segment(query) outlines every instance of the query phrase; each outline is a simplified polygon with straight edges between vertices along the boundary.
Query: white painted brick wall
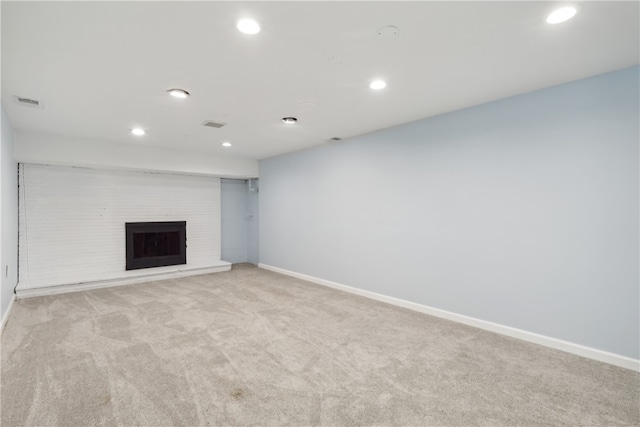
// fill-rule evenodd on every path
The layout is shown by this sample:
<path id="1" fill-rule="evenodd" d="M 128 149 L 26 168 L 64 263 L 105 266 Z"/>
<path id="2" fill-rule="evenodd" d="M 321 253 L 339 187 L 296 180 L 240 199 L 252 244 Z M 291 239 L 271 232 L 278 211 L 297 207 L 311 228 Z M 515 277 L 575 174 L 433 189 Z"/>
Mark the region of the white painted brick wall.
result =
<path id="1" fill-rule="evenodd" d="M 220 178 L 209 177 L 24 164 L 20 164 L 19 289 L 28 289 L 65 284 L 124 278 L 154 273 L 215 266 L 220 260 Z M 125 271 L 125 222 L 187 221 L 187 265 Z"/>

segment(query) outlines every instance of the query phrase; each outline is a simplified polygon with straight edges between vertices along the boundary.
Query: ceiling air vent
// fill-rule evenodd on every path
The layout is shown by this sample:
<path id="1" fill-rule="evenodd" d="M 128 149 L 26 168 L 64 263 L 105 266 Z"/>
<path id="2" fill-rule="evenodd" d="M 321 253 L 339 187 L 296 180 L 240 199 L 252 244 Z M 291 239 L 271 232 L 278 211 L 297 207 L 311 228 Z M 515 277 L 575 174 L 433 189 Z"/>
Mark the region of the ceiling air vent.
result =
<path id="1" fill-rule="evenodd" d="M 15 96 L 14 94 L 13 98 L 14 100 L 17 104 L 33 108 L 42 108 L 42 104 L 37 100 L 23 97 Z"/>
<path id="2" fill-rule="evenodd" d="M 203 122 L 202 126 L 216 128 L 220 128 L 226 125 L 226 123 L 222 123 L 216 122 L 210 120 L 206 120 L 208 121 Z"/>

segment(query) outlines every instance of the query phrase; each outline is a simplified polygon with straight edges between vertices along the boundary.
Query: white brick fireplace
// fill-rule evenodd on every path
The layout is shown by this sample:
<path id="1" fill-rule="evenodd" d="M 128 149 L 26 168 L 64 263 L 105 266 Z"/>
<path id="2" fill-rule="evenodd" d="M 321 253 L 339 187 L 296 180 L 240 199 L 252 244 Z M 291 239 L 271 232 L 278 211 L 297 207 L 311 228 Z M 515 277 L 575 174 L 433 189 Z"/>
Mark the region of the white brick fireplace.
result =
<path id="1" fill-rule="evenodd" d="M 19 296 L 53 293 L 74 288 L 86 288 L 207 272 L 229 270 L 230 264 L 220 260 L 221 251 L 220 200 L 220 178 L 190 175 L 26 164 L 20 164 L 19 181 L 19 281 L 17 289 Z M 186 221 L 187 247 L 187 264 L 126 271 L 125 222 Z"/>

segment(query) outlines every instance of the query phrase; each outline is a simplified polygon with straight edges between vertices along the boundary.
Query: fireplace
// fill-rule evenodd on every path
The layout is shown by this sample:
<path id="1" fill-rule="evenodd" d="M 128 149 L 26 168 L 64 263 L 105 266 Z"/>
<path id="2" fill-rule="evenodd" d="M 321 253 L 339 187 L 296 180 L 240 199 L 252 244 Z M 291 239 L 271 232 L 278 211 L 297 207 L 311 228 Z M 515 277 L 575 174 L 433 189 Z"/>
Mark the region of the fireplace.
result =
<path id="1" fill-rule="evenodd" d="M 126 223 L 126 270 L 186 264 L 186 220 L 177 222 L 148 222 Z"/>

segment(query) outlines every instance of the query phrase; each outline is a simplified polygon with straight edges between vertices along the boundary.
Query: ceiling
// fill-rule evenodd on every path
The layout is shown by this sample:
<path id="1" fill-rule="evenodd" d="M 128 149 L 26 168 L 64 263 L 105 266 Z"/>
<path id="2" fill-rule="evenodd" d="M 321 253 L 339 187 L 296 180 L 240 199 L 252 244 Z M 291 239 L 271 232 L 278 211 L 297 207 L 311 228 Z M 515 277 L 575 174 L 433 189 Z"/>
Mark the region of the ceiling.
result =
<path id="1" fill-rule="evenodd" d="M 518 94 L 635 65 L 639 62 L 639 2 L 580 2 L 575 19 L 551 26 L 544 19 L 560 2 L 58 2 L 2 2 L 2 104 L 15 129 L 153 147 L 163 147 L 255 159 L 261 159 L 326 143 L 332 137 L 346 138 Z M 259 20 L 263 31 L 253 36 L 240 33 L 234 25 L 244 16 Z M 13 95 L 40 100 L 44 108 L 29 108 L 13 102 Z M 192 95 L 184 101 L 170 97 L 166 91 L 174 87 L 186 89 Z M 376 30 L 392 25 L 399 29 L 398 36 L 379 37 Z M 389 86 L 375 92 L 367 86 L 374 78 L 384 78 Z M 201 126 L 206 119 L 228 124 L 219 130 Z M 146 136 L 137 137 L 128 132 L 137 125 L 147 130 Z M 299 118 L 297 125 L 287 125 L 280 121 L 285 115 Z M 221 147 L 223 141 L 232 142 L 232 148 Z"/>

